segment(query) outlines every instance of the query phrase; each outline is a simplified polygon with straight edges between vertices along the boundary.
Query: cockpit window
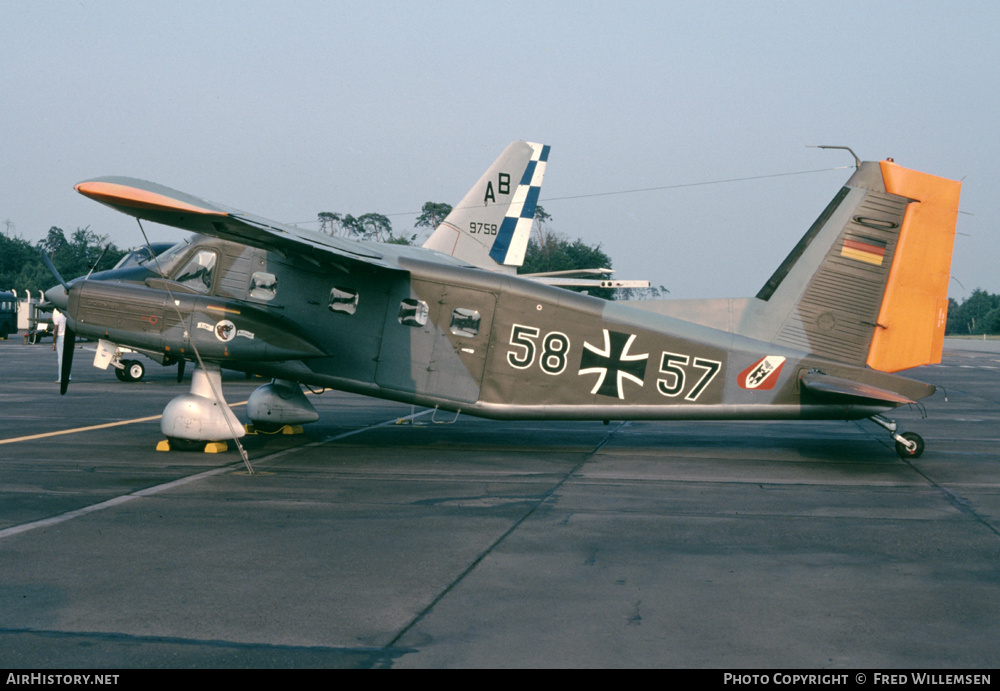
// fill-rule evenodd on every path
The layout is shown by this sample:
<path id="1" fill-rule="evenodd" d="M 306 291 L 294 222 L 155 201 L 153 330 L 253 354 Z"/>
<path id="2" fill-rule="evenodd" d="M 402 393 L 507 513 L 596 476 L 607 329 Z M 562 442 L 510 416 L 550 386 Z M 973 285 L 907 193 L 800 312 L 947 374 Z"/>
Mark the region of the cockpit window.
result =
<path id="1" fill-rule="evenodd" d="M 207 293 L 211 290 L 213 272 L 216 262 L 216 253 L 209 250 L 200 250 L 190 258 L 172 280 L 202 293 Z"/>
<path id="2" fill-rule="evenodd" d="M 120 259 L 113 269 L 129 268 L 146 264 L 154 255 L 163 255 L 174 246 L 170 243 L 154 243 L 151 245 L 142 245 L 132 250 Z M 154 270 L 157 268 L 155 262 L 148 265 Z"/>
<path id="3" fill-rule="evenodd" d="M 155 260 L 146 259 L 139 262 L 144 266 L 158 272 L 165 278 L 171 275 L 172 271 L 187 252 L 190 247 L 190 239 L 184 239 L 165 251 L 156 256 Z"/>

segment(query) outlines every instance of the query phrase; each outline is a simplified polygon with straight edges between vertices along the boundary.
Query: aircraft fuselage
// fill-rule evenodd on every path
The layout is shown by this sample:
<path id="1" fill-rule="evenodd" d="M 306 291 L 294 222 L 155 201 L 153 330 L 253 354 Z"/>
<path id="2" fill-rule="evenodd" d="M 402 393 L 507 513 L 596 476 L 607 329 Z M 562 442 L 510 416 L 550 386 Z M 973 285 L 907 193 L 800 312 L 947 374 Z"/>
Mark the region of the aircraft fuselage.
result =
<path id="1" fill-rule="evenodd" d="M 73 285 L 69 308 L 77 334 L 190 360 L 196 345 L 204 360 L 265 376 L 500 419 L 860 419 L 895 407 L 880 400 L 819 400 L 800 385 L 801 375 L 816 371 L 898 392 L 916 400 L 934 392 L 931 386 L 896 376 L 819 358 L 800 351 L 500 273 L 401 255 L 392 269 L 340 261 L 313 262 L 217 239 L 198 237 L 184 257 L 210 252 L 216 256 L 209 286 L 154 279 L 141 284 L 116 282 L 112 274 Z"/>

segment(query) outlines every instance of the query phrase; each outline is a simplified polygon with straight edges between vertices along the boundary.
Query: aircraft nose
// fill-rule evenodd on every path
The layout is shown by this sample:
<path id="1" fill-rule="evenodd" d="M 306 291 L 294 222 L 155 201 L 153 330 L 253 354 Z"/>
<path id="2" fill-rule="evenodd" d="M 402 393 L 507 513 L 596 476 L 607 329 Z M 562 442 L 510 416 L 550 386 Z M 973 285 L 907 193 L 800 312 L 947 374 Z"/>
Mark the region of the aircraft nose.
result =
<path id="1" fill-rule="evenodd" d="M 66 290 L 61 284 L 57 284 L 44 292 L 45 299 L 52 303 L 59 309 L 63 311 L 67 310 L 69 297 Z"/>

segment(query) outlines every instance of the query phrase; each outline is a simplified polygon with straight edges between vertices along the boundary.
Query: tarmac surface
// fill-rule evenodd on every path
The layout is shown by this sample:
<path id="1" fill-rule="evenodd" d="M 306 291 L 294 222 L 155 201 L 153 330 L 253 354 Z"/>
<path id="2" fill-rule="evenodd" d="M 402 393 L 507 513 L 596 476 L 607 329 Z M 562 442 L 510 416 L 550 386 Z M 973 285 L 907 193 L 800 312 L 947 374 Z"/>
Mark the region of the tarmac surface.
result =
<path id="1" fill-rule="evenodd" d="M 175 370 L 148 362 L 145 381 L 127 384 L 89 365 L 90 354 L 78 349 L 69 393 L 60 398 L 51 345 L 25 346 L 18 340 L 0 341 L 0 668 L 605 667 L 810 668 L 993 668 L 1000 662 L 1000 354 L 947 349 L 943 363 L 911 374 L 947 388 L 926 401 L 927 420 L 915 408 L 896 411 L 901 430 L 921 433 L 928 445 L 921 459 L 901 461 L 885 431 L 869 422 L 508 423 L 453 416 L 422 414 L 409 425 L 393 424 L 413 411 L 407 406 L 333 392 L 311 397 L 322 417 L 299 436 L 246 437 L 253 476 L 234 450 L 221 454 L 156 452 L 161 408 L 189 387 L 175 382 Z M 236 411 L 260 382 L 227 372 L 224 393 Z"/>

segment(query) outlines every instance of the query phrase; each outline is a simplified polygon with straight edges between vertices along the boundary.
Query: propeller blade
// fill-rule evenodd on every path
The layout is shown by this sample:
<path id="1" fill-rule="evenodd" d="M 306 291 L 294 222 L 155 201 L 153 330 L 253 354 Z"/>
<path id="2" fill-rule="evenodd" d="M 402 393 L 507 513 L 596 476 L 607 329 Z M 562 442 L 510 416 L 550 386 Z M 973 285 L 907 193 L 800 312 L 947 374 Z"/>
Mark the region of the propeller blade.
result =
<path id="1" fill-rule="evenodd" d="M 63 342 L 63 353 L 60 376 L 60 394 L 65 395 L 70 377 L 71 373 L 73 355 L 75 347 L 75 334 L 68 326 L 65 331 Z"/>
<path id="2" fill-rule="evenodd" d="M 68 293 L 70 288 L 67 282 L 62 277 L 46 253 L 41 251 L 42 259 L 47 268 Z"/>
<path id="3" fill-rule="evenodd" d="M 182 382 L 185 368 L 186 360 L 180 359 L 178 363 L 177 381 L 178 383 Z"/>

